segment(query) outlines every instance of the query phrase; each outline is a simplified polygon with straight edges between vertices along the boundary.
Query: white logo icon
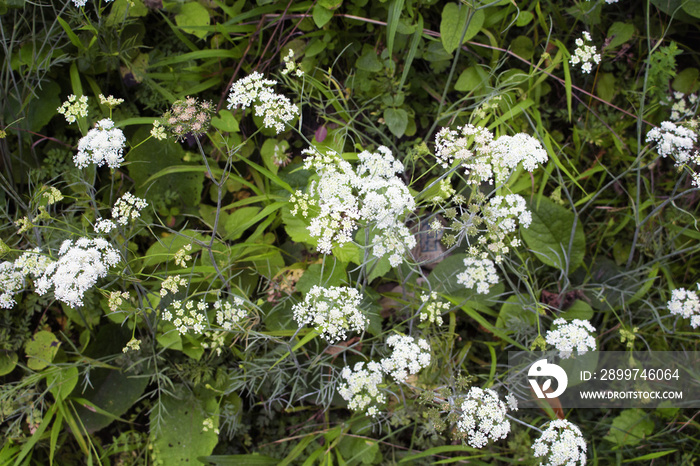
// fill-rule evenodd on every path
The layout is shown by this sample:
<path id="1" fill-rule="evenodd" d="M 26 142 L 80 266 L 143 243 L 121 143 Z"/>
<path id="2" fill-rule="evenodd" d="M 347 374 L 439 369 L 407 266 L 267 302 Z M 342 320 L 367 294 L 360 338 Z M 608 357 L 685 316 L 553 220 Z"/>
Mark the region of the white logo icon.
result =
<path id="1" fill-rule="evenodd" d="M 546 359 L 541 359 L 532 364 L 528 372 L 529 382 L 533 390 L 538 398 L 555 398 L 561 395 L 566 389 L 568 382 L 568 378 L 566 372 L 559 366 L 552 363 L 548 363 Z M 556 391 L 544 393 L 551 387 L 552 377 L 557 381 L 557 387 Z M 536 380 L 531 377 L 550 377 L 540 386 Z"/>

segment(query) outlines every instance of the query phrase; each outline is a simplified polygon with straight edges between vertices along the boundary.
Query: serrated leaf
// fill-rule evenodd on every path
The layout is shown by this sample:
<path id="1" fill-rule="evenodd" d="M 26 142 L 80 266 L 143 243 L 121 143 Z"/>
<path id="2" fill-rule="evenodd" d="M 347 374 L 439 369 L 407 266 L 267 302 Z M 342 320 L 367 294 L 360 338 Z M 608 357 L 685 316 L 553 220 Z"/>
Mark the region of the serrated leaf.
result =
<path id="1" fill-rule="evenodd" d="M 484 10 L 478 10 L 469 18 L 469 7 L 462 4 L 461 6 L 454 3 L 447 3 L 443 8 L 440 28 L 441 40 L 444 48 L 448 53 L 452 53 L 460 44 L 460 39 L 466 25 L 467 27 L 462 43 L 470 39 L 478 33 L 484 23 L 485 15 Z M 469 25 L 466 24 L 468 19 L 471 19 Z"/>
<path id="2" fill-rule="evenodd" d="M 618 22 L 614 22 L 608 30 L 607 36 L 610 40 L 609 48 L 613 48 L 623 44 L 630 40 L 634 34 L 635 30 L 634 26 L 630 23 Z"/>
<path id="3" fill-rule="evenodd" d="M 201 28 L 210 24 L 210 16 L 208 11 L 204 6 L 197 2 L 189 2 L 182 5 L 180 11 L 175 17 L 175 23 L 185 32 L 194 35 L 200 39 L 204 38 L 209 32 Z"/>
<path id="4" fill-rule="evenodd" d="M 581 221 L 577 221 L 574 213 L 542 196 L 530 203 L 529 208 L 532 214 L 532 222 L 527 229 L 521 225 L 520 231 L 525 243 L 538 259 L 543 263 L 571 273 L 583 263 L 585 251 L 585 238 Z M 576 223 L 570 250 L 569 245 L 574 227 L 574 223 Z"/>
<path id="5" fill-rule="evenodd" d="M 384 111 L 384 119 L 391 133 L 395 136 L 399 138 L 403 136 L 406 130 L 408 123 L 408 114 L 403 108 L 386 108 Z"/>

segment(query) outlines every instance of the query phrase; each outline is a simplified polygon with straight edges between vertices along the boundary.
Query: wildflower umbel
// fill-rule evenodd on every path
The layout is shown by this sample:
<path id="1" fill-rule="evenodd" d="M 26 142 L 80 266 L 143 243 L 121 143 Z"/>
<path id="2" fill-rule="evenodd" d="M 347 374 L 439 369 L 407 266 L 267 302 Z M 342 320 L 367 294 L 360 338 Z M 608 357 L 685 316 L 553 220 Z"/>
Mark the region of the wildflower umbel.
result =
<path id="1" fill-rule="evenodd" d="M 497 393 L 491 389 L 482 389 L 478 387 L 472 387 L 467 394 L 460 406 L 462 413 L 457 423 L 458 430 L 466 436 L 467 443 L 474 448 L 482 448 L 487 445 L 490 440 L 494 441 L 506 438 L 510 430 L 510 421 L 505 417 L 508 410 L 504 402 L 500 400 Z"/>
<path id="2" fill-rule="evenodd" d="M 341 377 L 346 381 L 339 386 L 338 391 L 342 398 L 348 402 L 348 408 L 357 411 L 364 411 L 370 416 L 375 417 L 379 412 L 378 406 L 386 403 L 386 395 L 380 391 L 379 387 L 383 382 L 383 375 L 381 366 L 375 362 L 369 362 L 366 369 L 363 362 L 357 362 L 352 369 L 346 365 L 341 372 Z"/>
<path id="3" fill-rule="evenodd" d="M 294 318 L 300 326 L 311 324 L 330 344 L 346 339 L 348 331 L 362 332 L 369 322 L 360 309 L 361 297 L 357 289 L 346 287 L 333 287 L 325 288 L 314 285 L 306 295 L 303 302 L 295 304 L 292 309 Z"/>
<path id="4" fill-rule="evenodd" d="M 672 298 L 667 304 L 669 311 L 674 315 L 678 315 L 684 318 L 690 318 L 690 325 L 694 328 L 700 327 L 700 300 L 696 292 L 683 288 L 679 288 L 672 291 Z M 700 282 L 697 287 L 700 291 Z"/>
<path id="5" fill-rule="evenodd" d="M 274 128 L 278 135 L 284 130 L 285 124 L 293 120 L 299 112 L 298 108 L 286 97 L 273 92 L 272 87 L 278 82 L 265 79 L 262 74 L 255 72 L 250 75 L 237 81 L 232 85 L 228 99 L 228 108 L 239 107 L 245 109 L 254 105 L 255 115 L 259 117 L 264 117 L 263 125 L 267 128 Z"/>
<path id="6" fill-rule="evenodd" d="M 595 45 L 588 45 L 592 40 L 589 32 L 583 32 L 582 37 L 575 40 L 577 48 L 570 59 L 570 63 L 575 66 L 575 65 L 580 64 L 583 73 L 591 73 L 593 63 L 599 64 L 601 60 L 601 55 L 597 53 Z"/>
<path id="7" fill-rule="evenodd" d="M 465 270 L 456 276 L 458 283 L 470 289 L 476 288 L 477 293 L 482 294 L 488 293 L 490 286 L 498 283 L 499 279 L 493 262 L 489 259 L 479 259 L 471 257 L 466 257 L 464 261 Z"/>
<path id="8" fill-rule="evenodd" d="M 87 96 L 82 96 L 78 97 L 72 94 L 67 97 L 67 99 L 57 110 L 57 112 L 65 116 L 67 123 L 74 123 L 78 117 L 87 117 L 88 113 Z"/>
<path id="9" fill-rule="evenodd" d="M 121 129 L 114 128 L 114 122 L 110 119 L 103 119 L 96 123 L 94 128 L 90 129 L 85 137 L 81 138 L 78 145 L 78 152 L 74 157 L 74 163 L 79 168 L 85 168 L 91 163 L 98 166 L 107 165 L 112 169 L 119 168 L 123 162 L 123 151 L 126 139 Z"/>
<path id="10" fill-rule="evenodd" d="M 429 323 L 439 326 L 443 324 L 442 313 L 449 311 L 450 306 L 447 302 L 439 301 L 437 293 L 433 291 L 429 294 L 425 294 L 421 295 L 422 307 L 419 316 L 421 322 L 427 321 Z"/>
<path id="11" fill-rule="evenodd" d="M 170 110 L 165 113 L 162 118 L 162 124 L 178 139 L 184 139 L 187 135 L 198 136 L 205 133 L 209 129 L 213 107 L 211 101 L 203 101 L 189 96 L 184 99 L 175 101 Z M 160 132 L 154 121 L 154 127 L 151 134 L 158 139 L 162 139 Z"/>
<path id="12" fill-rule="evenodd" d="M 38 294 L 45 295 L 53 286 L 55 298 L 73 307 L 79 307 L 83 305 L 83 298 L 85 293 L 96 284 L 97 280 L 106 276 L 109 270 L 120 262 L 121 256 L 107 241 L 101 238 L 90 239 L 83 237 L 75 241 L 67 240 L 63 242 L 58 253 L 60 259 L 49 264 L 44 273 L 36 282 L 36 290 Z"/>
<path id="13" fill-rule="evenodd" d="M 558 419 L 550 422 L 547 428 L 543 431 L 541 436 L 533 443 L 532 447 L 535 457 L 545 457 L 542 461 L 548 461 L 543 466 L 582 466 L 586 464 L 586 443 L 580 430 L 577 426 L 567 420 L 562 419 Z"/>
<path id="14" fill-rule="evenodd" d="M 206 303 L 203 299 L 196 303 L 190 299 L 184 303 L 178 300 L 172 302 L 171 306 L 161 314 L 163 320 L 172 322 L 180 334 L 185 335 L 190 329 L 196 334 L 202 334 L 205 328 L 206 318 L 205 314 L 208 308 Z"/>
<path id="15" fill-rule="evenodd" d="M 144 209 L 147 205 L 146 201 L 127 192 L 115 202 L 115 204 L 112 210 L 112 217 L 115 222 L 121 225 L 126 225 L 140 216 L 140 211 Z"/>
<path id="16" fill-rule="evenodd" d="M 384 372 L 391 375 L 398 382 L 404 382 L 409 375 L 415 375 L 422 369 L 428 366 L 431 360 L 430 347 L 426 340 L 422 339 L 415 340 L 413 337 L 394 334 L 387 338 L 386 343 L 392 350 L 391 357 L 381 359 L 381 366 Z"/>
<path id="17" fill-rule="evenodd" d="M 594 351 L 596 348 L 596 342 L 591 333 L 595 332 L 595 328 L 586 320 L 576 319 L 568 322 L 561 317 L 553 321 L 553 326 L 557 328 L 548 331 L 545 338 L 548 345 L 552 345 L 559 351 L 561 359 L 566 359 L 572 356 L 574 348 L 579 354 L 584 354 L 589 350 Z"/>
<path id="18" fill-rule="evenodd" d="M 674 160 L 677 167 L 694 159 L 694 155 L 693 150 L 694 145 L 697 141 L 697 134 L 692 130 L 668 121 L 663 121 L 658 128 L 653 128 L 646 134 L 646 143 L 656 143 L 656 151 L 663 157 L 671 156 Z"/>
<path id="19" fill-rule="evenodd" d="M 16 303 L 13 296 L 23 290 L 26 277 L 31 277 L 36 280 L 43 275 L 45 271 L 52 261 L 47 257 L 42 254 L 40 248 L 38 248 L 25 252 L 13 262 L 5 261 L 0 264 L 0 308 L 12 308 Z"/>

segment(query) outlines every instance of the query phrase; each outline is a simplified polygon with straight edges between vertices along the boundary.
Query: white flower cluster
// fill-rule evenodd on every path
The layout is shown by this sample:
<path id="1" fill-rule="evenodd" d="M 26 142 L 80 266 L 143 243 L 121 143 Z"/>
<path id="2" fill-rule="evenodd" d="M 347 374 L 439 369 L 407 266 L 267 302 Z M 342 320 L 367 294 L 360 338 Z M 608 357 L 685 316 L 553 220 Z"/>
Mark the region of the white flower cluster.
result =
<path id="1" fill-rule="evenodd" d="M 355 168 L 333 151 L 323 154 L 314 150 L 304 151 L 309 157 L 305 160 L 304 169 L 315 169 L 319 178 L 311 182 L 307 193 L 296 192 L 289 201 L 293 204 L 292 214 L 299 212 L 304 216 L 308 215 L 310 206 L 317 206 L 320 211 L 312 220 L 308 229 L 312 237 L 318 238 L 318 251 L 328 255 L 335 244 L 339 245 L 352 241 L 353 234 L 361 222 L 375 229 L 371 247 L 375 257 L 388 256 L 392 267 L 402 263 L 405 251 L 415 247 L 416 240 L 402 221 L 403 215 L 415 209 L 415 202 L 406 185 L 396 174 L 403 172 L 403 164 L 395 159 L 388 148 L 381 145 L 374 154 L 364 150 L 358 157 L 361 163 Z"/>
<path id="2" fill-rule="evenodd" d="M 606 0 L 604 1 L 608 4 L 610 4 L 616 3 L 620 0 Z"/>
<path id="3" fill-rule="evenodd" d="M 566 359 L 571 357 L 575 348 L 578 354 L 584 354 L 589 350 L 593 351 L 597 348 L 595 338 L 590 334 L 596 330 L 587 320 L 575 319 L 569 322 L 560 317 L 553 321 L 553 325 L 556 329 L 548 331 L 545 337 L 547 344 L 553 345 L 556 349 L 560 351 L 560 358 Z"/>
<path id="4" fill-rule="evenodd" d="M 509 252 L 509 247 L 517 247 L 521 244 L 519 238 L 508 236 L 516 231 L 518 222 L 527 229 L 532 221 L 532 216 L 523 197 L 517 194 L 511 194 L 504 196 L 493 196 L 482 209 L 482 215 L 487 228 L 483 235 L 479 237 L 478 243 L 494 254 L 495 261 L 499 263 L 503 260 L 503 256 Z"/>
<path id="5" fill-rule="evenodd" d="M 178 274 L 169 276 L 161 282 L 160 296 L 165 297 L 169 292 L 174 295 L 179 291 L 179 286 L 187 286 L 187 281 L 185 278 L 181 278 Z"/>
<path id="6" fill-rule="evenodd" d="M 386 396 L 379 391 L 379 386 L 383 381 L 383 375 L 381 366 L 375 362 L 369 362 L 365 370 L 363 362 L 357 362 L 352 370 L 348 365 L 342 369 L 341 376 L 346 380 L 338 387 L 338 392 L 344 400 L 348 402 L 349 409 L 357 411 L 363 411 L 374 418 L 380 412 L 377 406 L 386 402 Z"/>
<path id="7" fill-rule="evenodd" d="M 592 40 L 589 32 L 583 32 L 583 36 L 575 41 L 577 48 L 571 57 L 570 60 L 571 65 L 575 65 L 580 64 L 583 73 L 591 73 L 593 63 L 599 64 L 601 60 L 601 55 L 597 53 L 596 46 L 587 44 L 587 42 L 591 42 Z"/>
<path id="8" fill-rule="evenodd" d="M 110 119 L 103 119 L 96 123 L 94 128 L 89 130 L 86 136 L 80 139 L 78 146 L 78 152 L 74 157 L 74 163 L 79 168 L 85 168 L 91 163 L 101 166 L 106 164 L 112 169 L 120 167 L 123 160 L 123 150 L 125 145 L 126 139 L 121 129 L 114 128 L 114 122 Z"/>
<path id="9" fill-rule="evenodd" d="M 386 340 L 386 344 L 393 349 L 391 356 L 387 358 L 383 358 L 380 363 L 382 370 L 393 377 L 398 382 L 404 382 L 408 376 L 416 374 L 422 369 L 428 366 L 431 360 L 430 347 L 428 343 L 425 339 L 418 339 L 417 344 L 413 337 L 394 334 Z"/>
<path id="10" fill-rule="evenodd" d="M 64 197 L 61 192 L 61 191 L 54 187 L 48 187 L 46 191 L 42 193 L 42 197 L 46 199 L 47 205 L 51 205 L 56 203 L 64 199 Z"/>
<path id="11" fill-rule="evenodd" d="M 111 312 L 115 312 L 119 311 L 119 310 L 122 305 L 124 301 L 130 299 L 130 295 L 129 292 L 111 291 L 108 300 L 108 306 Z"/>
<path id="12" fill-rule="evenodd" d="M 691 94 L 687 96 L 686 95 L 681 92 L 674 92 L 673 96 L 675 100 L 671 108 L 671 112 L 670 119 L 677 121 L 689 116 L 693 116 L 697 109 L 698 97 L 696 94 Z M 686 103 L 686 96 L 688 100 Z"/>
<path id="13" fill-rule="evenodd" d="M 85 96 L 76 97 L 74 94 L 70 94 L 67 99 L 57 110 L 58 113 L 64 115 L 68 123 L 74 123 L 78 117 L 87 117 L 88 113 L 87 97 Z"/>
<path id="14" fill-rule="evenodd" d="M 128 342 L 127 342 L 126 346 L 122 349 L 123 353 L 126 353 L 130 351 L 136 351 L 140 350 L 140 347 L 141 341 L 137 339 L 133 338 Z"/>
<path id="15" fill-rule="evenodd" d="M 206 302 L 202 299 L 196 304 L 190 300 L 186 302 L 183 307 L 182 301 L 176 300 L 172 302 L 170 309 L 166 309 L 162 314 L 163 320 L 172 322 L 181 335 L 186 334 L 190 329 L 196 334 L 204 333 L 205 313 L 208 308 Z"/>
<path id="16" fill-rule="evenodd" d="M 580 430 L 575 424 L 563 419 L 558 419 L 550 422 L 547 428 L 543 432 L 541 436 L 533 443 L 534 457 L 546 457 L 544 466 L 582 466 L 586 464 L 586 443 Z"/>
<path id="17" fill-rule="evenodd" d="M 420 311 L 419 317 L 421 322 L 427 321 L 428 322 L 439 326 L 443 324 L 442 313 L 449 311 L 450 307 L 449 303 L 438 300 L 438 294 L 434 291 L 429 294 L 422 294 L 420 298 L 423 304 L 423 306 Z"/>
<path id="18" fill-rule="evenodd" d="M 693 131 L 684 127 L 668 121 L 663 121 L 659 127 L 651 129 L 646 136 L 646 143 L 653 142 L 657 144 L 656 150 L 663 158 L 670 156 L 674 158 L 676 166 L 680 166 L 694 159 L 692 150 L 694 145 L 697 141 L 697 134 Z M 694 156 L 697 157 L 697 151 Z"/>
<path id="19" fill-rule="evenodd" d="M 140 211 L 148 205 L 145 200 L 132 195 L 133 194 L 127 192 L 115 202 L 112 211 L 112 216 L 115 221 L 121 225 L 127 225 L 130 221 L 134 220 L 140 216 Z"/>
<path id="20" fill-rule="evenodd" d="M 83 237 L 75 241 L 67 240 L 62 243 L 58 253 L 60 259 L 49 264 L 44 273 L 36 282 L 36 290 L 38 294 L 43 295 L 53 286 L 55 298 L 73 307 L 82 306 L 84 293 L 96 284 L 98 279 L 106 276 L 110 268 L 119 263 L 121 258 L 117 250 L 112 247 L 107 241 L 101 238 L 90 239 Z"/>
<path id="21" fill-rule="evenodd" d="M 16 303 L 13 296 L 23 289 L 25 277 L 30 276 L 35 279 L 41 277 L 51 262 L 49 258 L 42 255 L 40 248 L 38 248 L 25 252 L 13 262 L 5 261 L 0 264 L 0 308 L 12 308 Z"/>
<path id="22" fill-rule="evenodd" d="M 300 68 L 294 60 L 294 55 L 295 55 L 294 51 L 290 47 L 288 54 L 283 58 L 285 65 L 285 69 L 281 71 L 283 75 L 287 75 L 292 72 L 297 77 L 301 77 L 304 75 L 304 71 Z"/>
<path id="23" fill-rule="evenodd" d="M 548 159 L 547 153 L 536 139 L 524 133 L 520 133 L 513 136 L 504 135 L 495 140 L 493 135 L 487 128 L 468 124 L 456 130 L 442 128 L 436 135 L 436 158 L 445 169 L 457 160 L 470 178 L 466 181 L 470 184 L 478 184 L 485 182 L 492 184 L 494 179 L 499 184 L 505 182 L 516 170 L 520 166 L 530 172 L 534 171 L 540 164 L 544 164 Z"/>
<path id="24" fill-rule="evenodd" d="M 511 429 L 510 422 L 506 417 L 507 408 L 504 402 L 500 400 L 497 393 L 492 389 L 482 389 L 478 387 L 472 387 L 467 394 L 461 406 L 462 414 L 457 424 L 458 430 L 467 435 L 467 443 L 474 448 L 482 448 L 488 444 L 489 440 L 496 440 L 506 438 Z"/>
<path id="25" fill-rule="evenodd" d="M 192 249 L 191 244 L 186 244 L 174 254 L 173 261 L 174 259 L 175 264 L 181 267 L 186 267 L 188 261 L 192 260 L 192 255 L 188 254 Z"/>
<path id="26" fill-rule="evenodd" d="M 360 309 L 361 297 L 357 289 L 346 287 L 332 287 L 326 288 L 314 285 L 306 295 L 303 303 L 296 303 L 292 309 L 294 317 L 300 327 L 310 323 L 330 344 L 347 338 L 347 331 L 362 332 L 369 322 Z"/>
<path id="27" fill-rule="evenodd" d="M 85 6 L 87 2 L 87 0 L 72 0 L 75 6 L 78 8 Z M 105 2 L 109 3 L 110 2 L 114 0 L 105 0 Z"/>
<path id="28" fill-rule="evenodd" d="M 242 298 L 235 296 L 232 303 L 228 301 L 225 302 L 217 301 L 213 304 L 216 311 L 216 323 L 224 330 L 229 331 L 231 330 L 242 321 L 248 317 L 248 313 L 244 306 L 244 301 Z"/>
<path id="29" fill-rule="evenodd" d="M 476 286 L 477 293 L 482 294 L 488 293 L 490 286 L 499 283 L 499 278 L 494 263 L 489 259 L 479 259 L 472 257 L 465 257 L 464 262 L 466 270 L 457 275 L 457 282 L 467 288 L 472 289 Z"/>
<path id="30" fill-rule="evenodd" d="M 116 224 L 112 220 L 106 219 L 99 219 L 94 226 L 94 231 L 97 233 L 106 234 L 112 232 L 116 228 Z"/>
<path id="31" fill-rule="evenodd" d="M 292 104 L 288 98 L 274 93 L 272 87 L 278 82 L 265 79 L 262 74 L 255 72 L 250 75 L 237 81 L 232 85 L 228 99 L 228 108 L 237 107 L 248 108 L 255 103 L 255 115 L 264 117 L 264 127 L 269 128 L 274 128 L 279 135 L 284 129 L 284 124 L 294 119 L 299 112 L 298 107 Z"/>
<path id="32" fill-rule="evenodd" d="M 690 323 L 693 328 L 700 326 L 700 300 L 696 292 L 683 288 L 679 288 L 672 291 L 672 297 L 670 301 L 668 301 L 667 305 L 671 314 L 682 316 L 684 318 L 690 318 Z M 698 288 L 700 291 L 700 283 L 698 283 Z"/>

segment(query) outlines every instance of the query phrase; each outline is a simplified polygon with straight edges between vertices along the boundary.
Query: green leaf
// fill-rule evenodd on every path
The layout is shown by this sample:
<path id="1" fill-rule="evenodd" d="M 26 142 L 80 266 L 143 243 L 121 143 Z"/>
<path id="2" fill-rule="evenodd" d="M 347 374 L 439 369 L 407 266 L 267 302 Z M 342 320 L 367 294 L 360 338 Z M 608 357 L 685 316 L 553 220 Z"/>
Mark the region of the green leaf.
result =
<path id="1" fill-rule="evenodd" d="M 460 44 L 460 39 L 465 27 L 467 27 L 462 43 L 470 39 L 478 33 L 484 23 L 485 15 L 483 10 L 477 10 L 469 19 L 469 7 L 463 4 L 447 3 L 443 8 L 440 28 L 441 40 L 444 48 L 448 53 L 452 53 Z M 467 20 L 470 20 L 468 27 Z"/>
<path id="2" fill-rule="evenodd" d="M 392 0 L 388 8 L 387 27 L 386 33 L 387 35 L 387 47 L 390 57 L 393 53 L 395 36 L 398 28 L 402 9 L 404 4 L 404 0 Z"/>
<path id="3" fill-rule="evenodd" d="M 568 321 L 570 321 L 574 319 L 589 320 L 593 317 L 593 310 L 591 306 L 584 301 L 580 300 L 576 300 L 567 310 L 558 317 L 563 318 Z"/>
<path id="4" fill-rule="evenodd" d="M 529 37 L 521 35 L 512 40 L 510 47 L 511 51 L 517 55 L 523 58 L 528 60 L 532 58 L 534 54 L 534 42 Z"/>
<path id="5" fill-rule="evenodd" d="M 229 214 L 227 221 L 226 219 L 225 228 L 227 234 L 225 239 L 233 241 L 241 237 L 245 230 L 250 227 L 249 222 L 262 210 L 258 207 L 242 207 Z"/>
<path id="6" fill-rule="evenodd" d="M 29 359 L 27 364 L 30 369 L 38 371 L 47 367 L 53 360 L 58 351 L 60 344 L 54 334 L 48 331 L 42 330 L 33 335 L 29 341 L 25 344 L 25 352 Z"/>
<path id="7" fill-rule="evenodd" d="M 528 304 L 531 308 L 533 304 L 522 301 L 520 296 L 516 295 L 512 295 L 502 304 L 496 323 L 496 327 L 511 330 L 519 329 L 525 326 L 534 326 L 537 322 L 537 316 L 533 309 L 528 309 Z"/>
<path id="8" fill-rule="evenodd" d="M 684 12 L 696 18 L 700 18 L 700 0 L 685 0 L 682 7 Z"/>
<path id="9" fill-rule="evenodd" d="M 363 52 L 363 55 L 359 57 L 356 63 L 356 67 L 361 70 L 372 72 L 376 72 L 380 71 L 384 68 L 382 64 L 378 59 L 376 51 L 372 48 L 367 46 Z"/>
<path id="10" fill-rule="evenodd" d="M 312 15 L 314 22 L 318 28 L 322 28 L 325 25 L 331 20 L 333 16 L 333 12 L 327 8 L 323 7 L 319 2 L 314 7 L 312 11 Z"/>
<path id="11" fill-rule="evenodd" d="M 210 16 L 208 11 L 204 6 L 197 2 L 189 2 L 182 5 L 180 11 L 175 17 L 175 23 L 185 32 L 194 35 L 200 39 L 204 38 L 208 33 L 208 31 L 202 28 L 210 25 Z"/>
<path id="12" fill-rule="evenodd" d="M 609 102 L 613 99 L 615 95 L 617 90 L 616 86 L 615 77 L 613 73 L 609 73 L 601 72 L 596 86 L 596 94 L 602 99 Z"/>
<path id="13" fill-rule="evenodd" d="M 326 264 L 323 268 L 323 276 L 321 276 L 322 264 L 313 264 L 305 271 L 296 284 L 295 289 L 304 294 L 309 292 L 312 287 L 317 285 L 325 287 L 340 286 L 347 283 L 346 264 L 332 260 L 326 260 Z"/>
<path id="14" fill-rule="evenodd" d="M 603 438 L 619 446 L 627 446 L 639 444 L 644 438 L 652 433 L 654 429 L 654 422 L 649 418 L 649 414 L 643 410 L 638 409 L 627 409 L 621 412 L 618 416 L 614 418 L 609 433 Z"/>
<path id="15" fill-rule="evenodd" d="M 678 73 L 673 82 L 672 86 L 674 90 L 686 94 L 691 94 L 697 91 L 700 86 L 699 80 L 698 79 L 700 72 L 697 68 L 686 68 Z"/>
<path id="16" fill-rule="evenodd" d="M 476 65 L 467 68 L 461 73 L 455 84 L 455 90 L 463 92 L 470 92 L 488 83 L 489 77 L 488 73 L 482 66 Z"/>
<path id="17" fill-rule="evenodd" d="M 490 302 L 498 295 L 503 292 L 504 286 L 502 283 L 492 286 L 487 294 L 478 294 L 475 289 L 468 289 L 458 282 L 457 276 L 465 270 L 464 259 L 468 256 L 465 254 L 455 254 L 440 261 L 429 276 L 432 290 L 454 297 L 464 298 L 481 303 L 491 304 Z"/>
<path id="18" fill-rule="evenodd" d="M 67 367 L 60 367 L 57 371 L 51 372 L 47 374 L 47 386 L 57 401 L 64 400 L 73 390 L 77 384 L 79 372 L 76 366 L 69 366 Z"/>
<path id="19" fill-rule="evenodd" d="M 674 449 L 672 450 L 668 450 L 651 453 L 643 455 L 633 458 L 623 460 L 622 463 L 625 463 L 639 461 L 646 461 L 662 457 L 676 452 L 678 450 Z"/>
<path id="20" fill-rule="evenodd" d="M 197 458 L 211 454 L 218 441 L 218 435 L 213 431 L 218 427 L 219 419 L 218 413 L 219 409 L 215 398 L 209 394 L 203 394 L 198 397 L 184 389 L 180 388 L 175 390 L 177 397 L 165 395 L 161 397 L 162 409 L 154 407 L 151 413 L 150 423 L 151 429 L 150 435 L 153 447 L 153 457 L 156 462 L 167 465 L 190 464 L 198 464 Z M 205 431 L 203 422 L 210 418 L 213 422 L 213 427 Z"/>
<path id="21" fill-rule="evenodd" d="M 634 34 L 635 29 L 633 24 L 620 22 L 614 22 L 608 30 L 607 36 L 610 41 L 608 48 L 614 48 L 625 43 L 631 39 Z"/>
<path id="22" fill-rule="evenodd" d="M 516 20 L 516 26 L 519 27 L 523 27 L 527 25 L 533 20 L 534 16 L 533 12 L 527 11 L 520 11 Z"/>
<path id="23" fill-rule="evenodd" d="M 9 351 L 5 350 L 0 350 L 0 376 L 6 375 L 12 372 L 16 366 L 18 360 L 18 356 L 16 352 Z"/>
<path id="24" fill-rule="evenodd" d="M 581 222 L 576 219 L 574 213 L 541 195 L 528 206 L 532 214 L 532 222 L 528 229 L 520 225 L 520 231 L 525 243 L 540 261 L 547 265 L 553 266 L 563 271 L 571 273 L 583 263 L 585 251 L 585 238 Z M 569 249 L 575 222 L 576 224 L 570 250 Z"/>
<path id="25" fill-rule="evenodd" d="M 287 152 L 289 149 L 289 143 L 285 140 L 279 141 L 275 139 L 267 139 L 263 144 L 260 151 L 264 164 L 272 173 L 277 174 L 279 170 L 279 165 L 275 162 L 278 161 L 285 160 L 287 156 Z"/>
<path id="26" fill-rule="evenodd" d="M 384 119 L 391 133 L 398 138 L 402 137 L 406 130 L 408 123 L 408 114 L 403 108 L 386 108 L 384 111 Z"/>
<path id="27" fill-rule="evenodd" d="M 223 465 L 246 466 L 257 466 L 278 465 L 280 460 L 278 459 L 256 453 L 250 454 L 228 455 L 215 455 L 197 458 L 198 460 L 203 462 L 212 463 L 216 466 Z"/>
<path id="28" fill-rule="evenodd" d="M 213 117 L 211 121 L 212 126 L 222 131 L 227 132 L 239 132 L 239 124 L 233 115 L 231 111 L 227 110 L 220 110 L 218 116 Z"/>

